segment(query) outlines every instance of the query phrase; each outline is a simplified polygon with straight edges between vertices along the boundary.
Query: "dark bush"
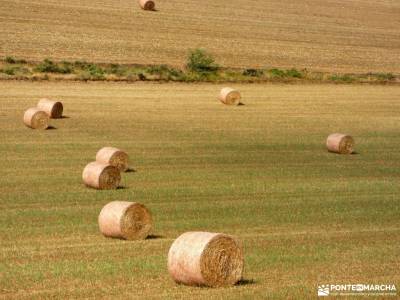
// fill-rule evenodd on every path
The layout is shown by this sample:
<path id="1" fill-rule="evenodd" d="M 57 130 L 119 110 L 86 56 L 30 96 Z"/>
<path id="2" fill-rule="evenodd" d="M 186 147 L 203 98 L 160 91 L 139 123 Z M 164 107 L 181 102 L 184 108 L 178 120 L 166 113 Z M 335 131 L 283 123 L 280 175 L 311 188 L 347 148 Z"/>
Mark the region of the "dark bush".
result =
<path id="1" fill-rule="evenodd" d="M 139 73 L 138 76 L 139 80 L 144 81 L 148 80 L 147 79 L 146 77 L 143 73 Z"/>
<path id="2" fill-rule="evenodd" d="M 203 49 L 197 49 L 193 50 L 190 50 L 189 53 L 186 66 L 188 70 L 198 73 L 212 73 L 218 71 L 219 67 L 215 62 L 212 56 Z"/>
<path id="3" fill-rule="evenodd" d="M 0 73 L 3 73 L 9 75 L 15 75 L 15 69 L 13 68 L 7 68 L 3 69 L 0 69 Z"/>
<path id="4" fill-rule="evenodd" d="M 68 74 L 72 73 L 73 69 L 71 64 L 67 63 L 61 63 L 61 65 L 59 65 L 48 59 L 45 59 L 43 62 L 38 65 L 35 69 L 35 71 L 45 73 L 53 73 Z"/>
<path id="5" fill-rule="evenodd" d="M 5 62 L 11 64 L 15 64 L 16 63 L 16 59 L 10 56 L 8 56 L 5 58 Z"/>
<path id="6" fill-rule="evenodd" d="M 107 70 L 105 71 L 111 74 L 117 75 L 118 76 L 122 76 L 126 75 L 127 69 L 127 67 L 119 65 L 120 64 L 111 64 Z"/>
<path id="7" fill-rule="evenodd" d="M 11 56 L 7 56 L 5 59 L 5 62 L 9 64 L 25 64 L 27 63 L 26 60 L 22 59 L 15 59 L 15 58 Z"/>
<path id="8" fill-rule="evenodd" d="M 84 61 L 80 62 L 81 61 L 78 61 L 74 63 L 75 68 L 80 70 L 83 71 L 80 75 L 79 77 L 83 80 L 104 80 L 105 78 L 105 71 L 103 68 L 96 64 L 88 63 Z"/>
<path id="9" fill-rule="evenodd" d="M 263 70 L 257 69 L 245 69 L 242 74 L 245 76 L 255 77 L 259 77 L 263 75 L 264 74 Z"/>
<path id="10" fill-rule="evenodd" d="M 395 79 L 396 77 L 391 73 L 380 73 L 376 74 L 376 76 L 379 80 L 390 81 Z"/>
<path id="11" fill-rule="evenodd" d="M 298 70 L 293 68 L 294 69 L 287 70 L 285 73 L 285 74 L 287 77 L 298 78 L 302 78 L 303 76 L 303 74 L 299 71 Z"/>
<path id="12" fill-rule="evenodd" d="M 95 76 L 103 76 L 104 74 L 104 69 L 99 66 L 95 64 L 90 64 L 87 68 L 86 70 L 89 71 L 90 75 Z"/>
<path id="13" fill-rule="evenodd" d="M 301 72 L 294 68 L 287 70 L 283 70 L 275 68 L 268 71 L 270 73 L 272 77 L 279 78 L 303 78 L 303 74 Z"/>
<path id="14" fill-rule="evenodd" d="M 280 78 L 285 77 L 285 71 L 275 68 L 270 70 L 269 69 L 269 73 L 273 76 L 271 77 L 278 77 Z"/>

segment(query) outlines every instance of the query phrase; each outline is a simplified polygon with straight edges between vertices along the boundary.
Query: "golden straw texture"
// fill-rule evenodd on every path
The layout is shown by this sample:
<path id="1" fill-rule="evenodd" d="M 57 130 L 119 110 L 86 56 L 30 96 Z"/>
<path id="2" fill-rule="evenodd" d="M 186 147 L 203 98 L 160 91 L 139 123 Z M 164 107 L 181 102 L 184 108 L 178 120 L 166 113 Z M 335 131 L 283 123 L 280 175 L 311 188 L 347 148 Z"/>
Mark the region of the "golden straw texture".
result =
<path id="1" fill-rule="evenodd" d="M 353 153 L 354 149 L 355 142 L 353 138 L 351 136 L 344 134 L 336 133 L 328 136 L 326 144 L 327 148 L 330 152 L 332 152 L 340 154 L 349 154 Z"/>
<path id="2" fill-rule="evenodd" d="M 116 167 L 122 172 L 127 171 L 129 166 L 128 165 L 128 157 L 127 153 L 117 148 L 111 147 L 104 147 L 98 151 L 96 155 L 96 161 L 102 163 L 109 164 Z"/>
<path id="3" fill-rule="evenodd" d="M 115 167 L 108 164 L 104 164 L 96 162 L 90 162 L 84 169 L 82 176 L 83 181 L 86 186 L 101 190 L 108 189 L 115 189 L 119 186 L 121 179 L 120 171 Z"/>
<path id="4" fill-rule="evenodd" d="M 219 100 L 223 103 L 227 105 L 238 105 L 240 104 L 241 96 L 240 92 L 231 88 L 227 87 L 222 89 L 219 96 Z"/>
<path id="5" fill-rule="evenodd" d="M 147 10 L 155 10 L 155 2 L 151 0 L 139 0 L 139 3 L 142 9 Z"/>
<path id="6" fill-rule="evenodd" d="M 150 234 L 152 227 L 152 216 L 148 209 L 143 205 L 135 202 L 117 201 L 113 201 L 104 206 L 99 215 L 98 220 L 100 230 L 104 236 L 129 240 L 136 240 L 145 239 Z"/>
<path id="7" fill-rule="evenodd" d="M 48 128 L 49 118 L 47 114 L 43 111 L 42 111 L 37 108 L 29 108 L 24 114 L 23 120 L 25 125 L 31 128 L 36 129 L 41 129 L 43 130 Z"/>
<path id="8" fill-rule="evenodd" d="M 171 276 L 176 282 L 191 285 L 203 285 L 213 287 L 235 285 L 240 279 L 241 281 L 244 265 L 243 251 L 239 242 L 231 236 L 219 233 L 199 232 L 188 232 L 183 234 L 174 241 L 169 251 L 168 258 L 168 269 Z"/>
<path id="9" fill-rule="evenodd" d="M 63 117 L 62 116 L 63 110 L 63 105 L 61 102 L 49 100 L 50 99 L 42 99 L 38 102 L 37 106 L 39 109 L 45 112 L 49 115 L 50 118 L 54 118 L 54 119 Z"/>

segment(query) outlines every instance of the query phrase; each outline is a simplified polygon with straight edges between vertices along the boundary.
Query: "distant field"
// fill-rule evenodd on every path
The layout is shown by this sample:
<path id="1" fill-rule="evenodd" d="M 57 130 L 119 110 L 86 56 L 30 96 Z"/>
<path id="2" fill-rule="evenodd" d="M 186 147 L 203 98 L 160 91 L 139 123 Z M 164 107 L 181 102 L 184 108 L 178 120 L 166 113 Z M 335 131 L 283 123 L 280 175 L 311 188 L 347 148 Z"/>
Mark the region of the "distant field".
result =
<path id="1" fill-rule="evenodd" d="M 400 154 L 399 150 L 400 88 L 379 86 L 291 85 L 235 85 L 242 91 L 245 106 L 227 107 L 215 101 L 220 85 L 202 84 L 33 83 L 2 81 L 0 85 L 0 228 L 0 298 L 32 299 L 101 297 L 130 299 L 135 297 L 160 298 L 264 298 L 306 299 L 316 296 L 317 284 L 339 283 L 400 283 L 400 210 L 399 205 Z M 213 289 L 178 286 L 170 279 L 166 269 L 166 255 L 171 244 L 178 235 L 188 230 L 203 230 L 233 234 L 244 242 L 246 266 L 243 284 L 230 288 Z M 112 200 L 139 201 L 149 207 L 155 218 L 155 239 L 134 242 L 106 239 L 98 232 L 97 217 L 103 205 Z M 123 175 L 124 189 L 113 191 L 96 191 L 85 188 L 81 182 L 81 172 L 86 163 L 94 159 L 95 152 L 104 145 L 114 145 L 127 151 L 137 172 Z M 34 131 L 24 127 L 21 120 L 24 109 L 34 105 L 42 95 L 64 100 L 66 119 L 52 121 L 55 130 Z M 337 131 L 353 134 L 357 143 L 357 155 L 343 156 L 328 153 L 324 146 L 326 135 Z"/>
<path id="2" fill-rule="evenodd" d="M 183 0 L 157 1 L 158 12 L 144 12 L 139 9 L 136 0 L 0 0 L 0 56 L 10 55 L 36 61 L 47 57 L 57 60 L 85 60 L 99 62 L 135 63 L 144 64 L 166 64 L 182 66 L 189 48 L 205 47 L 214 55 L 219 63 L 228 67 L 258 67 L 307 68 L 318 71 L 363 73 L 368 72 L 400 72 L 400 1 L 390 0 L 331 0 L 327 1 L 313 0 L 270 0 L 266 1 L 244 0 L 219 1 L 203 0 Z"/>

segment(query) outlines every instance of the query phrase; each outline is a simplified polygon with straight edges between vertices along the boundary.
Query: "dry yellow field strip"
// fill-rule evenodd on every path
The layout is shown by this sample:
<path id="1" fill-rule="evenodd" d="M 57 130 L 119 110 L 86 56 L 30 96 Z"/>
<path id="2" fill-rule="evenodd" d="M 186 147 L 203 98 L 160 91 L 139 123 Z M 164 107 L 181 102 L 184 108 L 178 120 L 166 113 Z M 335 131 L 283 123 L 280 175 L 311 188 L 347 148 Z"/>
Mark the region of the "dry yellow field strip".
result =
<path id="1" fill-rule="evenodd" d="M 261 67 L 306 68 L 317 71 L 362 73 L 369 72 L 400 72 L 400 1 L 392 0 L 331 0 L 327 1 L 313 0 L 271 0 L 267 1 L 243 0 L 220 1 L 208 0 L 164 0 L 156 1 L 158 12 L 142 11 L 135 0 L 0 0 L 0 56 L 8 55 L 38 61 L 47 57 L 56 60 L 84 60 L 98 62 L 183 65 L 188 48 L 206 47 L 221 65 L 232 67 Z"/>

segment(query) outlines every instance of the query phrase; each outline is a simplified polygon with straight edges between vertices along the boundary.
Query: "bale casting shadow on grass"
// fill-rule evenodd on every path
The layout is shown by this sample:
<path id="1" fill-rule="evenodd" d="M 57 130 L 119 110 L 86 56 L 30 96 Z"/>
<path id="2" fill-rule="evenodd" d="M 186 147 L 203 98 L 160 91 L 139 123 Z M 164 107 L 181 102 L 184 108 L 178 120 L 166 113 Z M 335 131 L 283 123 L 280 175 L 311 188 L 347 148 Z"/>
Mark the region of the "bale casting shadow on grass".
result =
<path id="1" fill-rule="evenodd" d="M 130 189 L 128 188 L 130 187 L 125 186 L 119 186 L 115 189 L 120 190 Z"/>
<path id="2" fill-rule="evenodd" d="M 145 238 L 149 240 L 156 239 L 161 239 L 166 238 L 164 236 L 160 235 L 150 235 Z"/>
<path id="3" fill-rule="evenodd" d="M 236 285 L 238 286 L 249 285 L 256 284 L 256 281 L 253 279 L 243 279 L 239 281 Z"/>

